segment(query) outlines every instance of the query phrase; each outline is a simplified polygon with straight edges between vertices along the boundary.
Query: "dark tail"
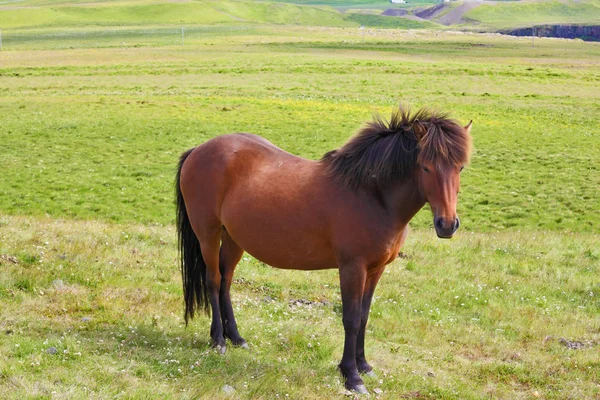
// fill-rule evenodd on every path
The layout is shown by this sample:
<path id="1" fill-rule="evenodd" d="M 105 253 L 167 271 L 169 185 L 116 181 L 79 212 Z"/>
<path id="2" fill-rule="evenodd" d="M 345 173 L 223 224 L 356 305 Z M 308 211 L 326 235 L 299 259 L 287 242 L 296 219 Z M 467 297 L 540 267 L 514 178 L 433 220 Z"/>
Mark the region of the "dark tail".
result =
<path id="1" fill-rule="evenodd" d="M 206 266 L 201 253 L 200 244 L 191 226 L 182 194 L 180 184 L 180 178 L 182 167 L 185 161 L 194 149 L 191 149 L 181 155 L 176 176 L 177 222 L 179 255 L 181 260 L 181 268 L 185 306 L 185 321 L 187 326 L 189 319 L 193 319 L 196 309 L 203 309 L 208 315 L 209 311 L 209 297 L 206 284 Z"/>

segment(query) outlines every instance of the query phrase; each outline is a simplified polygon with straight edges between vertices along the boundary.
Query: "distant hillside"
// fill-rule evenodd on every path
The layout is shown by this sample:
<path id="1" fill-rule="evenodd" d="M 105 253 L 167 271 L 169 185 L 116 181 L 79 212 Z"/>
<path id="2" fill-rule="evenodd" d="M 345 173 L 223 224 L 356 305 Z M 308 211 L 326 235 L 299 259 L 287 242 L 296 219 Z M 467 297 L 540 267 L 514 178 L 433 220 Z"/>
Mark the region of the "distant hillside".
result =
<path id="1" fill-rule="evenodd" d="M 179 24 L 205 24 L 245 22 L 266 22 L 283 24 L 349 26 L 353 23 L 344 20 L 342 15 L 333 9 L 328 10 L 311 7 L 305 7 L 289 4 L 238 2 L 218 2 L 143 2 L 131 3 L 107 2 L 82 5 L 74 4 L 16 8 L 13 2 L 12 7 L 0 6 L 0 28 L 6 28 L 52 26 L 123 25 Z"/>
<path id="2" fill-rule="evenodd" d="M 333 8 L 325 6 L 307 6 L 277 2 L 231 1 L 159 1 L 151 0 L 99 1 L 61 0 L 56 1 L 44 0 L 29 0 L 18 2 L 4 3 L 0 1 L 0 29 L 46 27 L 115 26 L 187 24 L 185 25 L 260 23 L 313 26 L 354 27 L 360 26 L 390 28 L 418 28 L 433 27 L 432 23 L 383 16 L 343 13 Z"/>
<path id="3" fill-rule="evenodd" d="M 485 0 L 483 1 L 454 1 L 441 3 L 428 7 L 422 7 L 411 10 L 412 15 L 421 19 L 462 30 L 491 31 L 520 36 L 531 36 L 533 31 L 531 27 L 536 26 L 535 35 L 543 37 L 578 38 L 586 40 L 600 41 L 600 0 L 536 0 L 504 2 Z"/>
<path id="4" fill-rule="evenodd" d="M 175 25 L 268 24 L 314 26 L 351 27 L 365 26 L 371 28 L 418 29 L 424 28 L 435 29 L 441 25 L 452 26 L 462 29 L 496 31 L 539 25 L 566 24 L 597 24 L 600 20 L 600 0 L 496 1 L 434 3 L 430 0 L 408 0 L 409 4 L 393 5 L 388 2 L 361 0 L 316 0 L 226 1 L 206 0 L 202 1 L 182 0 L 9 0 L 0 0 L 0 29 L 51 27 Z M 387 14 L 394 14 L 394 11 L 408 10 L 409 16 L 390 16 L 380 15 L 388 9 Z"/>
<path id="5" fill-rule="evenodd" d="M 366 9 L 389 8 L 390 6 L 390 1 L 380 0 L 303 0 L 267 0 L 269 1 L 273 1 L 285 3 L 312 5 L 320 5 L 329 6 L 337 8 L 362 8 Z M 394 4 L 394 6 L 405 6 L 423 5 L 439 3 L 439 0 L 408 0 L 408 3 L 403 5 L 399 4 Z"/>
<path id="6" fill-rule="evenodd" d="M 552 1 L 520 2 L 508 2 L 491 5 L 484 4 L 465 13 L 462 19 L 486 28 L 502 28 L 528 26 L 535 24 L 585 23 L 600 23 L 600 0 L 590 1 L 557 0 Z"/>
<path id="7" fill-rule="evenodd" d="M 415 10 L 414 15 L 446 26 L 455 25 L 465 28 L 474 28 L 478 30 L 494 30 L 544 24 L 587 24 L 600 23 L 600 0 L 555 0 L 501 1 L 489 1 L 472 1 L 440 3 L 430 7 Z"/>

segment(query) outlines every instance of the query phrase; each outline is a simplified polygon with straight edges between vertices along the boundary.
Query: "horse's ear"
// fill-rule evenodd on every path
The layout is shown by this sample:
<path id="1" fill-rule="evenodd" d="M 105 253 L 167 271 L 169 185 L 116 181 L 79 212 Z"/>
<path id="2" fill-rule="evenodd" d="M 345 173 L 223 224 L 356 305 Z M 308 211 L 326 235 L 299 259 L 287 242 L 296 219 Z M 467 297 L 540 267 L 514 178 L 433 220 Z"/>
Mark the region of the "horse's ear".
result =
<path id="1" fill-rule="evenodd" d="M 466 130 L 467 134 L 470 134 L 471 129 L 473 121 L 472 120 L 463 128 Z"/>
<path id="2" fill-rule="evenodd" d="M 418 141 L 419 140 L 420 141 L 427 131 L 424 125 L 419 122 L 421 121 L 415 120 L 413 124 L 413 130 L 415 135 Z"/>

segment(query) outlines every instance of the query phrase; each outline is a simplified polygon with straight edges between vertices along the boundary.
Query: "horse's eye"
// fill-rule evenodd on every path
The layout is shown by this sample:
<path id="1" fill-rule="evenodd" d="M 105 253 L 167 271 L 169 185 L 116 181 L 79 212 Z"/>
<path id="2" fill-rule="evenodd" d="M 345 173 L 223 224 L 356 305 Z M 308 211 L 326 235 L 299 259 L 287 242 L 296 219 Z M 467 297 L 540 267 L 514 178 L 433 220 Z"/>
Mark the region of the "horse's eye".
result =
<path id="1" fill-rule="evenodd" d="M 428 173 L 431 171 L 426 167 L 422 167 L 425 172 Z"/>
<path id="2" fill-rule="evenodd" d="M 461 172 L 462 172 L 464 168 L 464 166 L 461 166 L 460 170 L 458 171 Z"/>

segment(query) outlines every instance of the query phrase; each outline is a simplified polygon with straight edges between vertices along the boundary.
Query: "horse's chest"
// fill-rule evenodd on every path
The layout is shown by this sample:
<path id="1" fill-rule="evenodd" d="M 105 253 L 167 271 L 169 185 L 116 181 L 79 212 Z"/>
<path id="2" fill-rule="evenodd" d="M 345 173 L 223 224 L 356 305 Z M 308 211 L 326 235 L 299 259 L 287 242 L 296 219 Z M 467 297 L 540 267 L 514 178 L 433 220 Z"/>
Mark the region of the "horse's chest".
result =
<path id="1" fill-rule="evenodd" d="M 400 249 L 404 243 L 408 232 L 408 228 L 406 227 L 399 233 L 394 235 L 386 240 L 381 242 L 380 246 L 376 246 L 379 248 L 379 253 L 376 260 L 373 264 L 380 265 L 385 265 L 389 264 L 394 261 L 397 257 Z"/>

